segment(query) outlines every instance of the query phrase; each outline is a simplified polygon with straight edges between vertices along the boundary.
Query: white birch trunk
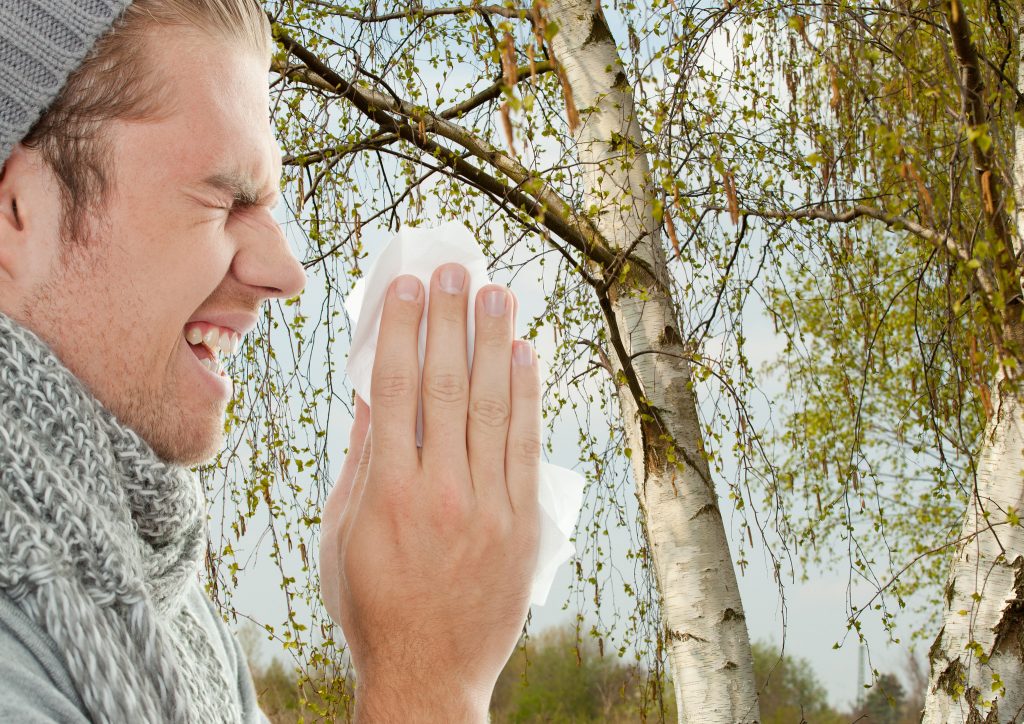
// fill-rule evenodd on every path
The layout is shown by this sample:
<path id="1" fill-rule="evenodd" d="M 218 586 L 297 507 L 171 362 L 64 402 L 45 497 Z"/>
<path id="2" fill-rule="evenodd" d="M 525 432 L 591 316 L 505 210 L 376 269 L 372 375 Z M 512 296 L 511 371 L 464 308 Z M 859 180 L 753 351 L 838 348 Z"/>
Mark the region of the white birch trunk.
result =
<path id="1" fill-rule="evenodd" d="M 946 587 L 944 624 L 929 653 L 931 668 L 923 724 L 1024 722 L 1024 527 L 1007 524 L 1008 513 L 1024 514 L 1024 403 L 1020 382 L 1004 382 L 998 386 L 996 411 L 988 425 L 976 477 L 976 486 L 969 505 L 949 583 Z M 1024 224 L 1024 127 L 1017 123 L 1015 135 L 1015 161 L 1013 177 L 1016 223 L 1015 247 L 1019 250 Z M 1006 330 L 1006 337 L 1019 353 L 1024 342 L 1024 327 L 1017 321 Z M 1009 318 L 1020 320 L 1021 304 L 1014 304 Z M 1018 65 L 1018 83 L 1024 83 L 1024 63 Z"/>
<path id="2" fill-rule="evenodd" d="M 596 226 L 618 250 L 631 248 L 655 274 L 652 281 L 635 268 L 626 274 L 625 284 L 613 284 L 610 294 L 617 331 L 632 362 L 644 397 L 658 412 L 671 440 L 667 440 L 650 420 L 641 419 L 635 397 L 624 383 L 618 390 L 637 489 L 661 596 L 663 632 L 675 684 L 679 721 L 691 724 L 754 723 L 760 719 L 749 638 L 722 517 L 702 447 L 702 436 L 673 300 L 669 295 L 667 264 L 658 226 L 653 218 L 648 161 L 634 114 L 634 100 L 611 34 L 596 0 L 548 0 L 545 16 L 560 27 L 552 42 L 555 58 L 561 64 L 581 119 L 575 138 L 585 180 L 584 209 L 597 208 Z M 621 361 L 612 355 L 617 372 Z"/>
<path id="3" fill-rule="evenodd" d="M 954 569 L 946 589 L 944 624 L 929 653 L 931 671 L 923 724 L 948 724 L 960 722 L 1024 722 L 1024 528 L 1006 523 L 1010 509 L 1024 514 L 1024 411 L 1018 389 L 1004 389 L 986 435 L 986 440 L 977 471 L 976 489 L 968 508 Z"/>

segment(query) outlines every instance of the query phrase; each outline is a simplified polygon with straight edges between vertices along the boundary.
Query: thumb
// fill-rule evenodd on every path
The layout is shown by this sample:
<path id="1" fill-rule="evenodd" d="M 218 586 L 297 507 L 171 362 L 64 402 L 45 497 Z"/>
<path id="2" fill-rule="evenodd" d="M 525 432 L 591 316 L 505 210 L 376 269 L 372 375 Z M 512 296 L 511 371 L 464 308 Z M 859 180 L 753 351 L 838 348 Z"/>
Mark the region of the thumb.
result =
<path id="1" fill-rule="evenodd" d="M 355 415 L 350 434 L 349 448 L 336 484 L 329 494 L 321 513 L 321 523 L 322 539 L 331 538 L 339 526 L 351 494 L 356 473 L 362 456 L 370 419 L 369 409 L 365 402 L 356 396 Z"/>
<path id="2" fill-rule="evenodd" d="M 336 584 L 336 577 L 340 539 L 353 486 L 353 482 L 364 454 L 367 440 L 369 420 L 369 408 L 363 400 L 357 397 L 356 402 L 355 417 L 350 434 L 349 449 L 336 485 L 330 492 L 321 513 L 320 565 L 322 588 L 321 597 L 330 616 L 336 620 L 339 613 L 339 599 Z"/>
<path id="3" fill-rule="evenodd" d="M 331 520 L 338 520 L 346 507 L 352 491 L 357 469 L 361 460 L 369 426 L 370 418 L 369 406 L 357 395 L 355 401 L 355 417 L 351 428 L 348 451 L 335 487 L 325 509 L 325 520 L 329 514 Z"/>

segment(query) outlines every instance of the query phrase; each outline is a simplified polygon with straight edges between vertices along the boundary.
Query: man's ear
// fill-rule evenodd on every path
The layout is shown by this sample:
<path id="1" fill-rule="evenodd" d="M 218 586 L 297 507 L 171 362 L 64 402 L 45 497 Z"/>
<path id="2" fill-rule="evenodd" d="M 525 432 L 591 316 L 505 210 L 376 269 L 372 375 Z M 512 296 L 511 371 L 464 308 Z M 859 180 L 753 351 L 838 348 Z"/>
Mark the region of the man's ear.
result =
<path id="1" fill-rule="evenodd" d="M 20 144 L 16 144 L 0 170 L 0 283 L 14 280 L 26 263 L 26 256 L 30 251 L 28 241 L 28 232 L 23 215 L 25 196 L 30 185 L 26 175 L 34 172 L 29 152 Z"/>

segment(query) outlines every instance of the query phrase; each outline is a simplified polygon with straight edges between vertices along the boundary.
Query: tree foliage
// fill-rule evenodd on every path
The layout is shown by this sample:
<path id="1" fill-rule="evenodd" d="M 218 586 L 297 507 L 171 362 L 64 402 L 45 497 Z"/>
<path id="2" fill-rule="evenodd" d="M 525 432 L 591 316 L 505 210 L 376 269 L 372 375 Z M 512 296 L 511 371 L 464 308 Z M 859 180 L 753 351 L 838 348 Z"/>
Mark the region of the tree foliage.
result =
<path id="1" fill-rule="evenodd" d="M 763 724 L 789 724 L 803 721 L 826 724 L 838 724 L 847 720 L 830 707 L 825 689 L 817 679 L 811 666 L 806 660 L 783 654 L 777 646 L 763 642 L 753 644 L 756 679 L 758 683 Z"/>
<path id="2" fill-rule="evenodd" d="M 663 234 L 687 361 L 692 366 L 712 475 L 737 512 L 741 570 L 755 545 L 765 545 L 775 576 L 811 574 L 818 563 L 850 571 L 850 630 L 870 611 L 891 627 L 908 600 L 934 612 L 973 476 L 997 372 L 1015 359 L 1003 328 L 1019 283 L 1007 254 L 1016 104 L 1015 11 L 999 2 L 791 3 L 745 0 L 723 3 L 614 0 L 603 5 L 636 99 L 642 151 L 650 157 L 654 212 Z M 312 677 L 343 657 L 318 601 L 314 551 L 320 510 L 342 442 L 327 432 L 348 409 L 349 392 L 339 374 L 340 350 L 349 325 L 342 305 L 374 245 L 401 226 L 456 219 L 474 230 L 498 280 L 535 279 L 544 299 L 526 325 L 527 335 L 547 344 L 550 372 L 545 415 L 578 427 L 579 464 L 590 480 L 570 601 L 597 641 L 653 678 L 638 691 L 655 691 L 664 684 L 664 639 L 648 550 L 633 498 L 623 431 L 604 312 L 589 275 L 595 267 L 624 273 L 632 259 L 608 259 L 585 235 L 590 223 L 624 199 L 588 206 L 572 139 L 580 117 L 550 49 L 558 28 L 540 20 L 540 2 L 453 5 L 266 1 L 279 47 L 272 66 L 273 113 L 284 156 L 288 230 L 299 242 L 311 283 L 305 296 L 271 308 L 235 370 L 237 395 L 228 413 L 232 444 L 204 474 L 221 523 L 209 554 L 212 589 L 230 611 L 238 574 L 250 563 L 234 550 L 262 550 L 279 569 L 288 619 L 264 629 L 290 649 Z M 769 368 L 758 368 L 765 336 L 754 327 L 768 319 L 782 343 Z M 965 74 L 964 35 L 976 52 L 973 77 Z"/>
<path id="3" fill-rule="evenodd" d="M 569 624 L 545 629 L 523 640 L 501 674 L 491 704 L 491 721 L 500 722 L 563 724 L 593 722 L 675 721 L 673 694 L 671 686 L 657 692 L 643 691 L 650 679 L 634 663 L 611 653 L 603 656 L 598 642 Z M 916 720 L 913 700 L 904 693 L 904 687 L 893 673 L 883 673 L 851 711 L 842 711 L 829 704 L 827 695 L 808 660 L 782 653 L 776 645 L 758 641 L 753 648 L 764 724 L 841 724 L 857 720 L 879 724 L 910 724 Z M 274 657 L 266 665 L 250 658 L 261 706 L 274 724 L 289 724 L 310 713 L 303 701 L 311 692 L 302 693 L 303 677 Z M 249 627 L 250 635 L 259 636 L 258 630 Z"/>
<path id="4" fill-rule="evenodd" d="M 1021 353 L 1002 338 L 1020 278 L 1005 258 L 1011 242 L 1012 176 L 1016 65 L 1012 31 L 1016 10 L 998 3 L 868 3 L 857 5 L 822 3 L 791 9 L 779 44 L 792 100 L 792 128 L 806 151 L 805 165 L 814 171 L 791 197 L 752 207 L 753 216 L 791 221 L 787 233 L 809 237 L 768 286 L 768 311 L 787 343 L 774 369 L 785 382 L 790 404 L 775 440 L 780 453 L 779 479 L 793 501 L 790 534 L 803 559 L 850 565 L 851 578 L 871 593 L 850 604 L 853 628 L 865 610 L 878 609 L 887 626 L 913 593 L 924 610 L 935 611 L 972 485 L 984 427 L 993 412 L 995 379 L 1000 366 Z M 973 48 L 977 85 L 969 82 L 965 44 Z"/>
<path id="5" fill-rule="evenodd" d="M 656 721 L 673 720 L 675 707 L 669 691 L 646 691 L 648 678 L 635 663 L 611 653 L 603 654 L 596 639 L 581 635 L 572 625 L 547 629 L 521 643 L 499 678 L 491 706 L 492 722 L 631 722 L 639 720 Z"/>

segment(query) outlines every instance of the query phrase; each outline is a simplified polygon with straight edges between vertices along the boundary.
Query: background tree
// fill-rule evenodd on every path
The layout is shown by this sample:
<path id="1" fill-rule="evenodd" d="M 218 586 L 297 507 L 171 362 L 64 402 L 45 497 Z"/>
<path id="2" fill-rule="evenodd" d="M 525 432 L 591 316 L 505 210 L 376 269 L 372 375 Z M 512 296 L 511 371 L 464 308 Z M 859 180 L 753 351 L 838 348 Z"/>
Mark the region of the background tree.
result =
<path id="1" fill-rule="evenodd" d="M 838 724 L 851 721 L 829 706 L 825 690 L 817 679 L 809 662 L 804 659 L 784 654 L 777 646 L 763 642 L 758 642 L 753 645 L 755 676 L 760 685 L 759 694 L 763 724 L 794 724 L 804 721 L 816 724 Z"/>
<path id="2" fill-rule="evenodd" d="M 898 678 L 892 674 L 887 673 L 878 677 L 872 686 L 864 696 L 859 706 L 854 709 L 854 720 L 863 719 L 878 724 L 899 724 L 904 720 L 903 713 L 906 708 L 905 694 L 904 689 Z M 911 720 L 917 721 L 917 718 Z"/>
<path id="3" fill-rule="evenodd" d="M 643 708 L 643 701 L 652 697 L 642 695 L 641 690 L 649 682 L 646 674 L 627 658 L 602 654 L 596 640 L 577 631 L 570 623 L 561 627 L 547 629 L 523 641 L 500 676 L 491 705 L 492 722 L 629 722 L 661 719 L 661 713 Z"/>
<path id="4" fill-rule="evenodd" d="M 803 400 L 789 418 L 783 440 L 792 454 L 781 477 L 803 500 L 806 514 L 795 538 L 815 551 L 833 530 L 842 538 L 853 574 L 877 590 L 864 605 L 851 607 L 851 627 L 868 607 L 881 606 L 887 619 L 920 584 L 934 581 L 953 553 L 949 581 L 940 596 L 945 619 L 930 651 L 932 673 L 924 721 L 1015 720 L 1024 707 L 1024 649 L 1020 646 L 1023 544 L 1018 518 L 1023 470 L 1019 376 L 1022 351 L 1019 242 L 1012 218 L 1016 208 L 1013 151 L 1019 131 L 1017 7 L 956 1 L 941 3 L 816 4 L 787 11 L 783 63 L 794 106 L 787 118 L 807 155 L 803 188 L 769 200 L 757 189 L 739 191 L 741 211 L 766 220 L 826 222 L 771 290 L 772 310 L 790 340 L 781 366 L 795 399 Z"/>
<path id="5" fill-rule="evenodd" d="M 660 713 L 643 708 L 641 687 L 649 685 L 650 679 L 630 658 L 602 654 L 597 641 L 569 623 L 550 628 L 524 639 L 500 675 L 491 704 L 491 719 L 495 722 L 544 722 L 549 724 L 595 722 L 619 723 L 660 720 Z M 862 707 L 853 712 L 841 714 L 828 705 L 826 694 L 808 661 L 783 654 L 775 645 L 759 642 L 752 646 L 757 680 L 763 684 L 759 692 L 763 724 L 795 724 L 803 720 L 815 724 L 836 724 L 858 720 L 909 724 L 918 720 L 909 716 L 893 718 L 893 709 L 877 683 L 869 692 Z M 274 724 L 286 724 L 297 721 L 304 711 L 298 676 L 277 657 L 264 664 L 253 652 L 249 653 L 261 706 Z M 884 673 L 879 680 L 898 699 L 902 690 L 894 675 Z M 666 688 L 669 720 L 674 722 L 671 687 Z M 246 627 L 247 636 L 260 636 L 258 629 Z"/>

